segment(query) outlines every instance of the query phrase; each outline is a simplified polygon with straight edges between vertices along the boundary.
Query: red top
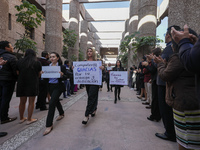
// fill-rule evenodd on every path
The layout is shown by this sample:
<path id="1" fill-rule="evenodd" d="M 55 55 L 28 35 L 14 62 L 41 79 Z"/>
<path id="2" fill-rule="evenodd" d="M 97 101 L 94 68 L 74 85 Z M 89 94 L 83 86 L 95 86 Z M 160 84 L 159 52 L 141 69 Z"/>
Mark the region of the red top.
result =
<path id="1" fill-rule="evenodd" d="M 151 73 L 145 68 L 143 68 L 144 80 L 144 82 L 149 82 L 149 81 L 151 78 Z M 149 66 L 151 66 L 151 62 L 150 61 Z"/>

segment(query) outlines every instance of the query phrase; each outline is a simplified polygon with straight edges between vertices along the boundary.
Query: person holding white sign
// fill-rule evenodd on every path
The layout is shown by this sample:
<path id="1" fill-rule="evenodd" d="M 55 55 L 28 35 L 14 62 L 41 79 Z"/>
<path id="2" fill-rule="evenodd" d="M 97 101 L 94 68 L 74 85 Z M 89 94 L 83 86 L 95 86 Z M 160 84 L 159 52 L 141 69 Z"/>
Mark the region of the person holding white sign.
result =
<path id="1" fill-rule="evenodd" d="M 86 125 L 89 119 L 89 115 L 91 115 L 91 117 L 94 117 L 96 114 L 98 102 L 98 97 L 99 85 L 86 85 L 86 89 L 88 97 L 87 105 L 86 107 L 85 116 L 82 122 L 82 124 Z M 87 51 L 87 61 L 96 61 L 96 53 L 94 49 L 90 48 L 88 48 Z M 103 69 L 103 66 L 100 66 L 100 69 Z"/>
<path id="2" fill-rule="evenodd" d="M 117 102 L 117 94 L 118 96 L 118 100 L 120 100 L 120 97 L 121 87 L 124 87 L 121 85 L 114 85 L 115 87 L 114 93 L 115 97 L 114 103 L 116 104 Z M 118 60 L 116 62 L 115 68 L 114 66 L 113 71 L 124 71 L 124 69 L 121 64 L 121 62 L 122 61 Z"/>
<path id="3" fill-rule="evenodd" d="M 58 53 L 54 52 L 53 51 L 50 55 L 50 59 L 51 63 L 49 66 L 55 67 L 56 66 L 60 66 L 60 78 L 56 78 L 56 77 L 49 78 L 49 91 L 51 98 L 49 104 L 49 109 L 46 122 L 46 128 L 44 133 L 43 134 L 44 136 L 48 134 L 52 131 L 53 127 L 53 120 L 55 112 L 55 108 L 57 108 L 59 113 L 59 117 L 55 120 L 57 121 L 61 120 L 64 116 L 64 111 L 61 104 L 59 100 L 60 95 L 67 89 L 65 89 L 64 80 L 68 79 L 67 78 L 66 70 L 65 66 L 62 65 L 62 62 Z"/>

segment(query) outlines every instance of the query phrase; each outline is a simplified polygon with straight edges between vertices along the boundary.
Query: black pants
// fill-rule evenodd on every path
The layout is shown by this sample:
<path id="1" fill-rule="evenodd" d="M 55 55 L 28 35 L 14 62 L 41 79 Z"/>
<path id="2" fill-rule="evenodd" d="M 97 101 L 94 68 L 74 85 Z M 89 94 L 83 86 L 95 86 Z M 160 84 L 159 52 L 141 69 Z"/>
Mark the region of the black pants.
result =
<path id="1" fill-rule="evenodd" d="M 153 119 L 160 120 L 161 118 L 159 107 L 158 100 L 158 87 L 156 83 L 156 80 L 152 82 L 152 99 L 151 112 L 151 116 Z"/>
<path id="2" fill-rule="evenodd" d="M 0 83 L 0 113 L 1 121 L 9 120 L 8 119 L 8 115 L 10 104 L 11 99 L 14 91 L 15 86 L 15 82 L 14 80 L 12 81 L 8 81 L 4 80 L 6 81 L 1 80 Z"/>
<path id="3" fill-rule="evenodd" d="M 49 92 L 51 96 L 51 98 L 49 104 L 49 109 L 46 122 L 46 127 L 51 127 L 53 124 L 53 120 L 55 113 L 55 108 L 57 108 L 59 113 L 59 115 L 63 115 L 64 113 L 64 111 L 60 102 L 59 99 L 60 96 L 63 91 L 62 90 L 62 86 L 59 85 L 61 84 L 49 84 Z"/>
<path id="4" fill-rule="evenodd" d="M 115 102 L 117 99 L 117 94 L 119 98 L 120 97 L 121 87 L 116 85 L 115 88 L 114 95 L 115 93 Z"/>
<path id="5" fill-rule="evenodd" d="M 106 82 L 107 82 L 107 91 L 111 91 L 110 90 L 112 91 L 112 85 L 110 85 L 109 80 L 108 78 Z"/>
<path id="6" fill-rule="evenodd" d="M 88 97 L 88 99 L 85 113 L 85 117 L 86 117 L 90 116 L 88 115 L 91 114 L 97 109 L 98 101 L 98 96 L 99 86 L 97 85 L 86 85 L 86 89 Z"/>
<path id="7" fill-rule="evenodd" d="M 172 107 L 168 106 L 166 102 L 165 101 L 166 87 L 164 86 L 158 85 L 158 100 L 159 104 L 160 112 L 163 122 L 166 132 L 164 133 L 170 138 L 171 138 L 175 139 L 176 137 L 174 126 L 173 112 Z"/>
<path id="8" fill-rule="evenodd" d="M 45 109 L 46 107 L 46 99 L 48 91 L 48 80 L 42 79 L 44 80 L 40 80 L 39 83 L 39 94 L 37 98 L 36 107 L 41 109 Z"/>

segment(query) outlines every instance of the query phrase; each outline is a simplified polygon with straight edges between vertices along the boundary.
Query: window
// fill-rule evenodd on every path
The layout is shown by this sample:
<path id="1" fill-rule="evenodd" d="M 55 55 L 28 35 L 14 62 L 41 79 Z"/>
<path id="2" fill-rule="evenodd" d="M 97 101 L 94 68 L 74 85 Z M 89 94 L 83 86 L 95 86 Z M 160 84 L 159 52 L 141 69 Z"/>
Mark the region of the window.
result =
<path id="1" fill-rule="evenodd" d="M 25 30 L 26 35 L 30 38 L 34 40 L 34 28 L 30 28 L 26 27 Z"/>
<path id="2" fill-rule="evenodd" d="M 11 30 L 12 29 L 11 18 L 11 14 L 9 12 L 9 15 L 8 20 L 9 18 L 8 23 L 8 29 Z"/>
<path id="3" fill-rule="evenodd" d="M 45 34 L 43 34 L 43 42 L 45 45 Z"/>

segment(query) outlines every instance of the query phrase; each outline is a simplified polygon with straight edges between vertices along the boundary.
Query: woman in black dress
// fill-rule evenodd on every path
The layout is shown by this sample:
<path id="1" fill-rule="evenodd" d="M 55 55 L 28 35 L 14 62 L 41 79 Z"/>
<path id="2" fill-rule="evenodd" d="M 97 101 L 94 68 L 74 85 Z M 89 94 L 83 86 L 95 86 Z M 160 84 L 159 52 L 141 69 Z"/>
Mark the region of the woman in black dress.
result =
<path id="1" fill-rule="evenodd" d="M 120 99 L 121 86 L 122 87 L 124 86 L 119 85 L 114 85 L 115 87 L 115 91 L 114 92 L 115 98 L 114 102 L 116 105 L 117 101 L 117 96 L 119 101 Z M 114 66 L 113 71 L 124 71 L 124 69 L 121 65 L 121 61 L 119 60 L 117 60 L 116 63 L 115 68 Z"/>
<path id="2" fill-rule="evenodd" d="M 88 97 L 87 105 L 86 107 L 85 116 L 82 122 L 82 124 L 86 125 L 89 119 L 89 115 L 91 115 L 93 117 L 95 116 L 97 109 L 98 101 L 98 97 L 99 85 L 86 85 L 86 89 Z M 96 61 L 96 53 L 94 49 L 90 48 L 88 48 L 87 51 L 87 61 Z M 105 67 L 101 66 L 100 65 L 100 69 L 102 69 Z"/>
<path id="3" fill-rule="evenodd" d="M 25 57 L 18 61 L 17 66 L 18 81 L 17 82 L 17 89 L 16 93 L 17 97 L 20 97 L 19 111 L 20 115 L 20 122 L 18 123 L 22 123 L 27 120 L 27 124 L 30 124 L 37 121 L 37 119 L 33 119 L 32 116 L 34 108 L 34 104 L 35 98 L 38 94 L 39 92 L 39 78 L 41 70 L 41 63 L 38 61 L 37 60 L 35 51 L 34 51 L 31 49 L 27 49 L 25 53 Z M 27 97 L 29 97 L 28 114 L 28 118 L 24 117 L 24 113 L 26 105 Z"/>
<path id="4" fill-rule="evenodd" d="M 62 119 L 63 119 L 64 115 L 64 111 L 61 104 L 59 100 L 60 95 L 66 90 L 64 82 L 67 78 L 66 68 L 63 64 L 62 66 L 62 62 L 58 53 L 54 52 L 53 51 L 50 55 L 50 59 L 51 63 L 49 66 L 60 66 L 61 70 L 60 74 L 60 78 L 49 78 L 49 91 L 51 98 L 49 104 L 49 109 L 46 122 L 46 128 L 44 133 L 43 134 L 43 135 L 47 135 L 48 134 L 52 131 L 53 127 L 53 120 L 55 112 L 55 108 L 57 108 L 59 113 L 59 117 L 55 120 L 58 121 Z"/>

